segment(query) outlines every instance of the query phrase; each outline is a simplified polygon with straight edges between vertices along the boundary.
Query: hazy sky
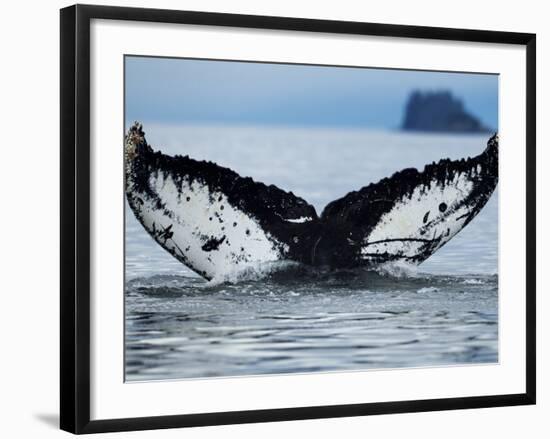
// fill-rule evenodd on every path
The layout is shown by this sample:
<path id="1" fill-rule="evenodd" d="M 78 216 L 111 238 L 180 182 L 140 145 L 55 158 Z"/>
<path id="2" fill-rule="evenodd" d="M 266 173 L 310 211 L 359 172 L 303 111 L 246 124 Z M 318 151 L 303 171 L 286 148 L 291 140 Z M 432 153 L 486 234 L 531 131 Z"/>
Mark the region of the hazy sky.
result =
<path id="1" fill-rule="evenodd" d="M 142 122 L 275 124 L 308 126 L 323 125 L 386 128 L 396 128 L 400 126 L 406 101 L 412 90 L 449 90 L 463 101 L 467 110 L 481 119 L 484 124 L 496 130 L 498 119 L 498 77 L 493 75 L 313 66 L 141 57 L 126 57 L 126 124 L 137 120 Z"/>

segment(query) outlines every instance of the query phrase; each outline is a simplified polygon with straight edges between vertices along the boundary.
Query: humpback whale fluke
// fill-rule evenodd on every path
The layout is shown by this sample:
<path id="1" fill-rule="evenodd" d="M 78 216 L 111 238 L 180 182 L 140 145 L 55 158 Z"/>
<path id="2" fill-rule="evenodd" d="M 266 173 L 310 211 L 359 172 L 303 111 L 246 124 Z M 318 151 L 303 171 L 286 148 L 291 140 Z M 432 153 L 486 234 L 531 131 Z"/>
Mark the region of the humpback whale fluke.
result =
<path id="1" fill-rule="evenodd" d="M 424 170 L 406 169 L 328 204 L 319 217 L 313 206 L 291 192 L 284 191 L 273 185 L 266 185 L 211 162 L 198 161 L 185 156 L 169 156 L 153 150 L 147 143 L 141 124 L 136 122 L 129 130 L 125 139 L 126 196 L 129 204 L 140 223 L 156 241 L 182 263 L 208 279 L 257 263 L 289 260 L 311 265 L 324 265 L 336 268 L 366 266 L 397 260 L 420 263 L 446 243 L 472 220 L 489 199 L 498 182 L 498 135 L 491 137 L 485 150 L 477 157 L 453 161 L 446 159 L 426 166 Z"/>

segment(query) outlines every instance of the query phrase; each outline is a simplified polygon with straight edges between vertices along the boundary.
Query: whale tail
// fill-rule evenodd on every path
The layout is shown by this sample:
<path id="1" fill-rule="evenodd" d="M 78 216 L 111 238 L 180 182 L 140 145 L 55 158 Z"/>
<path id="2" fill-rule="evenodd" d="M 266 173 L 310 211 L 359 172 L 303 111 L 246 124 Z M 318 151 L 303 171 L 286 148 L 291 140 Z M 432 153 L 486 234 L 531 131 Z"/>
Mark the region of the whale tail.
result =
<path id="1" fill-rule="evenodd" d="M 319 225 L 319 219 L 313 206 L 291 192 L 286 192 L 273 185 L 268 186 L 213 163 L 180 156 L 171 157 L 155 151 L 148 145 L 141 124 L 135 123 L 126 134 L 126 194 L 128 202 L 138 220 L 152 237 L 166 250 L 181 262 L 209 280 L 218 274 L 232 271 L 236 267 L 288 259 L 307 263 L 307 256 L 303 254 L 303 249 L 310 247 Z"/>
<path id="2" fill-rule="evenodd" d="M 166 250 L 181 262 L 207 279 L 252 264 L 282 260 L 291 260 L 306 264 L 339 267 L 369 266 L 398 259 L 420 264 L 469 223 L 487 202 L 498 183 L 498 136 L 492 136 L 485 151 L 476 157 L 454 161 L 446 159 L 426 166 L 422 173 L 413 168 L 403 170 L 330 203 L 319 217 L 312 205 L 290 192 L 240 176 L 236 172 L 212 163 L 179 156 L 171 157 L 154 150 L 147 142 L 141 125 L 137 122 L 128 131 L 125 141 L 126 196 L 132 211 L 149 234 Z"/>
<path id="3" fill-rule="evenodd" d="M 486 149 L 477 157 L 453 161 L 446 159 L 427 165 L 422 172 L 412 169 L 403 170 L 332 202 L 323 210 L 322 219 L 330 229 L 342 229 L 356 248 L 352 255 L 366 265 L 396 260 L 402 260 L 412 263 L 421 263 L 440 248 L 468 224 L 479 212 L 491 196 L 498 183 L 498 135 L 494 134 L 489 140 Z"/>

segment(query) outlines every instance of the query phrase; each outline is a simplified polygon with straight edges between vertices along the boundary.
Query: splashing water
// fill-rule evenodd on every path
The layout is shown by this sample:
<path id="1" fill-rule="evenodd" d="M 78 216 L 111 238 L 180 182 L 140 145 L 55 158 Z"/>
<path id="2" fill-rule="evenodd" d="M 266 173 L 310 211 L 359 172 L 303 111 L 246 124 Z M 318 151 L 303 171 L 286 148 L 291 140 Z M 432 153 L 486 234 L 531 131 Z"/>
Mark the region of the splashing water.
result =
<path id="1" fill-rule="evenodd" d="M 260 281 L 278 272 L 300 267 L 300 265 L 296 262 L 288 260 L 289 261 L 279 261 L 263 263 L 251 263 L 244 266 L 237 267 L 237 266 L 232 267 L 231 271 L 218 275 L 206 283 L 207 286 L 217 286 L 225 283 L 234 284 L 250 281 Z"/>

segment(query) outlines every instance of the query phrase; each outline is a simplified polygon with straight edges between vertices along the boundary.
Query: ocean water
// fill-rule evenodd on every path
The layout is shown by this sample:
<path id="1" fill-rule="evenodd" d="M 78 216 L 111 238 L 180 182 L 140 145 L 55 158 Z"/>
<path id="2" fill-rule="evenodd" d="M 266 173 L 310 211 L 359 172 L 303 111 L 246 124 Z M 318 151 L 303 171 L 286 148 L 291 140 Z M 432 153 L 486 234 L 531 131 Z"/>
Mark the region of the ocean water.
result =
<path id="1" fill-rule="evenodd" d="M 215 282 L 207 282 L 178 262 L 153 241 L 126 207 L 126 241 L 125 336 L 126 380 L 133 381 L 251 375 L 494 363 L 498 361 L 498 188 L 485 207 L 470 224 L 434 255 L 418 267 L 396 264 L 383 266 L 374 271 L 359 270 L 329 271 L 285 263 L 262 267 Z M 422 168 L 426 164 L 446 157 L 456 159 L 479 154 L 485 147 L 488 135 L 441 135 L 347 129 L 267 127 L 182 126 L 146 124 L 144 128 L 149 144 L 167 154 L 180 154 L 230 167 L 242 175 L 292 191 L 314 205 L 319 213 L 328 202 L 407 167 Z"/>

